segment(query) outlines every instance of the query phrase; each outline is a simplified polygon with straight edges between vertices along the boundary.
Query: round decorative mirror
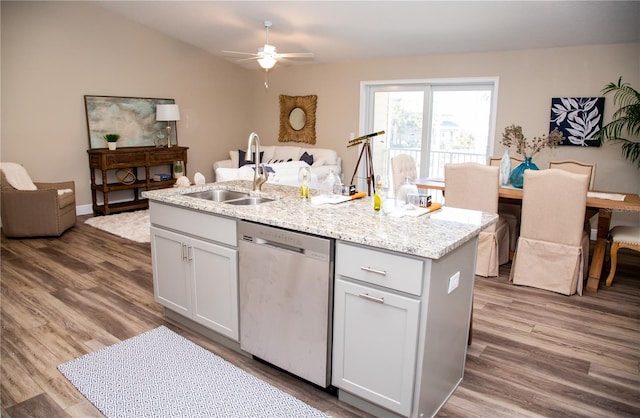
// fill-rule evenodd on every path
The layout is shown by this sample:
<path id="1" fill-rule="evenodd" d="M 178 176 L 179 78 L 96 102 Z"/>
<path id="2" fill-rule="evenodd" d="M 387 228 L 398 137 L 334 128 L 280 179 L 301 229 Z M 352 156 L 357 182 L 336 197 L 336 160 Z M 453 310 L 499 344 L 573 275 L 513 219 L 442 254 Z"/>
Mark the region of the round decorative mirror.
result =
<path id="1" fill-rule="evenodd" d="M 295 107 L 290 113 L 289 118 L 289 122 L 291 126 L 295 131 L 299 131 L 303 129 L 306 123 L 306 115 L 303 109 L 299 107 Z"/>

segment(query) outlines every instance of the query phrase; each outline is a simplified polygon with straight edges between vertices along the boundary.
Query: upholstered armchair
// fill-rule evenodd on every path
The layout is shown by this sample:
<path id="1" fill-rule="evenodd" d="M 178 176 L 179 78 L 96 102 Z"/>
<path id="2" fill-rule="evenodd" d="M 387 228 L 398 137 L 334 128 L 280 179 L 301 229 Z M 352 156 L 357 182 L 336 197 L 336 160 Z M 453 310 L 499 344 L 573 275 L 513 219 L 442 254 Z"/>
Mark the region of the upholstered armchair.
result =
<path id="1" fill-rule="evenodd" d="M 547 290 L 567 295 L 577 293 L 582 294 L 584 277 L 588 270 L 589 246 L 589 239 L 583 227 L 586 204 L 586 198 L 589 181 L 588 176 L 557 169 L 526 170 L 524 176 L 521 228 L 520 235 L 512 265 L 510 278 L 513 283 Z"/>
<path id="2" fill-rule="evenodd" d="M 468 162 L 469 163 L 451 164 L 445 164 L 445 206 L 448 206 L 494 213 L 498 213 L 499 168 L 476 163 Z M 509 259 L 509 225 L 505 218 L 500 216 L 497 223 L 480 232 L 479 239 L 475 274 L 486 277 L 494 277 L 499 275 L 499 265 L 507 263 Z"/>
<path id="3" fill-rule="evenodd" d="M 0 163 L 0 212 L 3 234 L 8 237 L 59 236 L 65 231 L 74 225 L 76 221 L 75 186 L 73 181 L 50 183 L 32 182 L 25 169 L 20 165 L 13 163 Z"/>

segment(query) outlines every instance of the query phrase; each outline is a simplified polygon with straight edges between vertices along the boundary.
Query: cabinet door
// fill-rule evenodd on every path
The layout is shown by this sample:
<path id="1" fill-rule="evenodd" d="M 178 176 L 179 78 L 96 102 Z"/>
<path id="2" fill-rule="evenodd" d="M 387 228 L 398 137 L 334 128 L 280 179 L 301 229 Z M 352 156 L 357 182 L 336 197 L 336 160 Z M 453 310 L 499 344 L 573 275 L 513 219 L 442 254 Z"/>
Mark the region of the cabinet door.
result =
<path id="1" fill-rule="evenodd" d="M 191 282 L 187 262 L 187 246 L 185 242 L 185 237 L 179 234 L 154 227 L 151 227 L 151 243 L 155 300 L 160 304 L 186 317 L 191 317 Z"/>
<path id="2" fill-rule="evenodd" d="M 192 294 L 193 306 L 193 320 L 235 341 L 239 341 L 238 312 L 238 299 L 237 250 L 231 249 L 201 240 L 191 239 L 188 250 L 188 259 L 193 279 L 193 290 Z"/>
<path id="3" fill-rule="evenodd" d="M 420 301 L 416 299 L 380 290 L 338 278 L 335 287 L 333 361 L 333 373 L 332 382 L 334 386 L 402 415 L 409 416 L 412 404 L 416 357 Z"/>

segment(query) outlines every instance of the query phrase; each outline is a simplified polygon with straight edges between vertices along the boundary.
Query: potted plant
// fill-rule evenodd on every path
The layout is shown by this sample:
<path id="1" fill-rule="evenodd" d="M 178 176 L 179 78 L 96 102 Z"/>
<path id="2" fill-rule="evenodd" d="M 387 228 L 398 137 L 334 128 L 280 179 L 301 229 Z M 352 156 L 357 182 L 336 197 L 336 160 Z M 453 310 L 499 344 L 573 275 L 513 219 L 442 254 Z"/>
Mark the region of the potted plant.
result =
<path id="1" fill-rule="evenodd" d="M 106 133 L 103 138 L 107 141 L 109 150 L 115 150 L 116 148 L 116 143 L 120 137 L 120 135 L 119 134 L 111 133 Z"/>
<path id="2" fill-rule="evenodd" d="M 613 120 L 603 127 L 600 132 L 600 138 L 602 142 L 605 139 L 610 141 L 617 142 L 622 144 L 622 153 L 625 158 L 634 163 L 640 168 L 640 92 L 632 88 L 629 83 L 623 83 L 621 76 L 617 84 L 612 82 L 607 85 L 602 91 L 603 95 L 614 91 L 614 105 L 620 106 L 612 115 Z M 622 138 L 623 130 L 629 136 L 634 138 L 632 139 Z"/>
<path id="3" fill-rule="evenodd" d="M 563 134 L 557 128 L 548 134 L 540 137 L 534 137 L 530 144 L 524 135 L 520 126 L 511 125 L 505 128 L 502 138 L 501 143 L 508 148 L 512 145 L 516 145 L 516 152 L 524 157 L 524 162 L 515 167 L 511 173 L 509 180 L 514 187 L 519 188 L 523 188 L 523 181 L 524 171 L 528 169 L 538 170 L 538 168 L 532 161 L 532 157 L 537 153 L 546 147 L 551 148 L 557 147 L 563 141 Z"/>

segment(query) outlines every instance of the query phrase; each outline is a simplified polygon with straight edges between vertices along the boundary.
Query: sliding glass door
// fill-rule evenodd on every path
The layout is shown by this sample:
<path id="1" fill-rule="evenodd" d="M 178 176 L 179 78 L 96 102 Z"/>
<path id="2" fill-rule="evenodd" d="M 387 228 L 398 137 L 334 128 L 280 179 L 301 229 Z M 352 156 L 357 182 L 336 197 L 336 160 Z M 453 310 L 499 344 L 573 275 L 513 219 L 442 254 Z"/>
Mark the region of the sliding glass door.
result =
<path id="1" fill-rule="evenodd" d="M 385 135 L 374 137 L 371 143 L 373 164 L 375 173 L 392 178 L 390 161 L 395 155 L 408 154 L 414 158 L 419 176 L 431 179 L 444 179 L 444 164 L 471 161 L 485 164 L 492 152 L 497 84 L 497 79 L 465 79 L 457 81 L 440 81 L 436 80 L 420 82 L 413 81 L 386 83 L 363 83 L 363 124 L 365 133 L 385 131 Z"/>

